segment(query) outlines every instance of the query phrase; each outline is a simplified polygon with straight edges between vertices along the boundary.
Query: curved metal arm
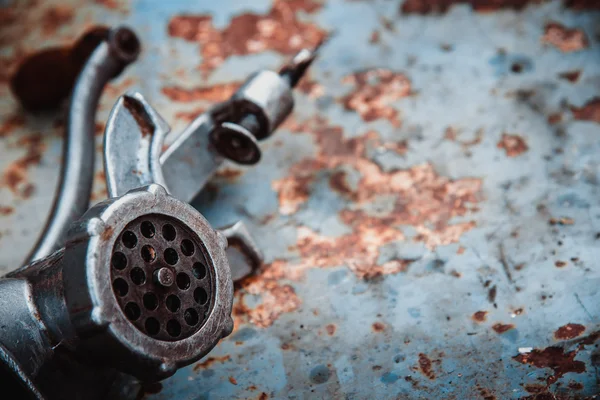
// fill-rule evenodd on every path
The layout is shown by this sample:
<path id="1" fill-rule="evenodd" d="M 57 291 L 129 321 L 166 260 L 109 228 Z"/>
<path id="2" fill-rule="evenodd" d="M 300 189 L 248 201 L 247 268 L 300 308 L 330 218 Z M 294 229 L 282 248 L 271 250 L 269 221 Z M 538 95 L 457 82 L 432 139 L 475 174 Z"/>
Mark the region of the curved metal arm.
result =
<path id="1" fill-rule="evenodd" d="M 92 54 L 80 74 L 75 85 L 70 104 L 69 115 L 64 141 L 64 147 L 59 186 L 55 196 L 50 217 L 37 242 L 27 259 L 26 263 L 45 257 L 62 245 L 69 225 L 75 219 L 81 216 L 88 208 L 93 182 L 95 149 L 94 134 L 96 110 L 102 90 L 108 81 L 118 75 L 125 66 L 136 59 L 140 50 L 139 40 L 133 32 L 126 28 L 118 28 L 110 32 L 108 40 L 100 44 Z"/>

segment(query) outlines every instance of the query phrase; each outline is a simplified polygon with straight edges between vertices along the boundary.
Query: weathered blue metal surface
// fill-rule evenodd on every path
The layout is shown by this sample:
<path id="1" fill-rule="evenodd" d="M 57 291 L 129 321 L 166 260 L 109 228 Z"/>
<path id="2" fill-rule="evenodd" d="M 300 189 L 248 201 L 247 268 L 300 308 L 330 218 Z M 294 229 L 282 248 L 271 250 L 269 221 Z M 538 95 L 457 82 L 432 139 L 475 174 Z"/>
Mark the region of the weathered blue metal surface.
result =
<path id="1" fill-rule="evenodd" d="M 599 311 L 600 204 L 598 185 L 600 139 L 600 92 L 599 11 L 570 9 L 560 2 L 528 5 L 521 10 L 497 9 L 481 14 L 465 4 L 453 4 L 445 14 L 413 15 L 394 1 L 329 1 L 320 6 L 308 1 L 155 2 L 147 0 L 123 4 L 63 6 L 74 13 L 62 27 L 10 26 L 2 29 L 12 35 L 0 54 L 9 70 L 20 54 L 51 44 L 66 43 L 89 23 L 128 24 L 137 30 L 146 46 L 141 58 L 102 99 L 100 118 L 104 122 L 114 100 L 128 88 L 140 90 L 178 132 L 186 123 L 186 115 L 226 95 L 229 82 L 240 81 L 257 68 L 276 68 L 299 42 L 310 42 L 324 31 L 335 32 L 312 68 L 310 81 L 298 95 L 294 117 L 264 146 L 263 162 L 248 170 L 229 165 L 194 204 L 218 227 L 242 219 L 249 224 L 268 260 L 263 270 L 236 289 L 235 332 L 199 364 L 182 369 L 151 399 L 288 398 L 551 398 L 586 398 L 600 392 Z M 22 116 L 4 81 L 0 82 L 1 164 L 3 171 L 0 264 L 3 272 L 16 267 L 30 248 L 48 210 L 57 177 L 62 127 L 52 128 L 55 116 Z M 24 7 L 20 16 L 35 25 L 52 5 L 47 3 Z M 235 21 L 251 27 L 235 35 L 228 28 L 232 17 L 251 12 L 258 17 Z M 39 164 L 18 161 L 32 152 L 41 156 Z M 12 186 L 6 177 L 19 171 L 22 180 Z M 103 197 L 101 176 L 97 177 L 96 201 Z M 286 37 L 283 28 L 298 32 L 300 37 Z M 212 25 L 207 27 L 202 15 L 213 15 Z M 217 44 L 216 56 L 207 50 L 210 43 Z M 39 142 L 31 138 L 35 132 L 44 132 Z"/>

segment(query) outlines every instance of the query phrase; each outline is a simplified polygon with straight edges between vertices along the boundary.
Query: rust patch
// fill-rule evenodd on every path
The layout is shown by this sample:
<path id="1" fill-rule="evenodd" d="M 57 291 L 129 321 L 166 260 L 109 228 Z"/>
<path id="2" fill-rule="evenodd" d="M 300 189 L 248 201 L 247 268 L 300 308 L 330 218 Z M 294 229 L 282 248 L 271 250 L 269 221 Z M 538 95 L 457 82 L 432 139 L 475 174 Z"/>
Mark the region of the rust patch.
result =
<path id="1" fill-rule="evenodd" d="M 39 133 L 21 138 L 18 142 L 18 146 L 23 146 L 27 149 L 25 155 L 10 164 L 3 172 L 2 184 L 10 189 L 14 194 L 24 198 L 28 198 L 33 190 L 33 186 L 26 182 L 28 175 L 28 171 L 31 166 L 39 164 L 44 150 L 45 150 L 45 145 L 42 140 L 42 136 Z"/>
<path id="2" fill-rule="evenodd" d="M 325 326 L 327 333 L 329 336 L 333 336 L 335 333 L 337 328 L 335 324 L 329 324 Z"/>
<path id="3" fill-rule="evenodd" d="M 581 50 L 588 47 L 589 43 L 586 35 L 583 30 L 575 28 L 569 28 L 557 22 L 550 22 L 545 27 L 545 32 L 541 39 L 543 43 L 546 43 L 551 45 L 563 52 L 571 52 Z"/>
<path id="4" fill-rule="evenodd" d="M 299 82 L 296 87 L 296 91 L 297 90 L 305 94 L 311 98 L 316 98 L 321 96 L 324 94 L 324 90 L 323 86 L 314 80 L 310 79 L 309 80 L 309 76 L 304 76 Z"/>
<path id="5" fill-rule="evenodd" d="M 487 320 L 487 316 L 488 312 L 486 311 L 476 311 L 472 316 L 472 318 L 474 321 L 479 323 L 484 322 Z"/>
<path id="6" fill-rule="evenodd" d="M 507 324 L 497 323 L 493 325 L 492 328 L 496 333 L 501 334 L 502 334 L 510 330 L 515 328 L 516 327 L 512 324 Z"/>
<path id="7" fill-rule="evenodd" d="M 340 100 L 346 110 L 356 111 L 366 123 L 380 119 L 387 119 L 393 126 L 398 127 L 401 125 L 398 114 L 398 110 L 390 104 L 411 94 L 411 85 L 410 81 L 404 74 L 391 71 L 391 70 L 379 68 L 351 74 L 343 78 L 342 83 L 351 84 L 355 86 L 354 90 Z"/>
<path id="8" fill-rule="evenodd" d="M 559 329 L 555 331 L 554 336 L 557 340 L 563 340 L 572 339 L 581 335 L 582 335 L 586 328 L 580 324 L 570 323 L 560 327 Z"/>
<path id="9" fill-rule="evenodd" d="M 424 376 L 431 380 L 435 379 L 435 375 L 432 369 L 432 362 L 428 357 L 427 355 L 423 353 L 419 353 L 419 360 L 418 358 L 419 369 Z"/>
<path id="10" fill-rule="evenodd" d="M 238 178 L 243 174 L 243 171 L 230 168 L 224 168 L 219 170 L 218 170 L 215 175 L 216 177 L 224 179 L 228 181 L 234 181 Z"/>
<path id="11" fill-rule="evenodd" d="M 231 356 L 229 355 L 225 355 L 227 356 L 219 357 L 209 357 L 204 361 L 196 364 L 193 368 L 194 372 L 198 372 L 201 369 L 205 369 L 209 367 L 213 364 L 219 362 L 219 363 L 223 363 L 227 362 L 231 360 Z"/>
<path id="12" fill-rule="evenodd" d="M 385 326 L 383 323 L 379 322 L 376 322 L 372 324 L 372 330 L 377 333 L 379 333 L 385 331 Z"/>
<path id="13" fill-rule="evenodd" d="M 103 231 L 101 236 L 104 241 L 106 241 L 110 239 L 114 231 L 114 227 L 113 226 L 109 226 Z"/>
<path id="14" fill-rule="evenodd" d="M 268 400 L 269 398 L 269 396 L 265 393 L 263 392 L 259 395 L 258 400 Z"/>
<path id="15" fill-rule="evenodd" d="M 515 157 L 520 155 L 525 152 L 529 149 L 527 144 L 523 138 L 518 135 L 511 135 L 504 133 L 501 139 L 497 144 L 498 149 L 504 149 L 508 157 Z"/>
<path id="16" fill-rule="evenodd" d="M 566 353 L 564 349 L 560 347 L 553 346 L 542 350 L 535 349 L 531 352 L 514 356 L 513 359 L 520 363 L 534 366 L 537 368 L 551 368 L 553 371 L 553 375 L 547 378 L 547 383 L 551 384 L 555 382 L 565 374 L 570 372 L 577 373 L 582 373 L 586 371 L 585 362 L 573 360 L 577 354 L 577 349 Z"/>
<path id="17" fill-rule="evenodd" d="M 478 12 L 491 12 L 506 9 L 522 10 L 527 4 L 531 3 L 535 4 L 541 2 L 541 0 L 406 0 L 401 7 L 401 12 L 405 14 L 420 14 L 424 15 L 429 14 L 446 13 L 453 4 L 466 4 L 470 5 L 472 9 Z"/>
<path id="18" fill-rule="evenodd" d="M 281 285 L 274 279 L 268 277 L 268 272 L 277 272 L 277 266 L 274 266 L 275 271 L 268 271 L 268 269 L 273 267 L 265 266 L 265 274 L 261 276 L 248 278 L 240 284 L 245 292 L 254 295 L 261 295 L 262 302 L 256 308 L 252 309 L 248 308 L 244 302 L 244 292 L 239 294 L 238 304 L 234 311 L 234 315 L 247 317 L 249 321 L 260 327 L 264 328 L 272 325 L 275 320 L 282 314 L 291 312 L 299 308 L 301 302 L 295 292 L 293 287 L 287 284 Z"/>
<path id="19" fill-rule="evenodd" d="M 534 384 L 527 384 L 523 386 L 525 390 L 529 393 L 538 394 L 547 393 L 547 387 L 546 385 Z"/>
<path id="20" fill-rule="evenodd" d="M 0 206 L 0 216 L 6 216 L 11 215 L 15 211 L 14 207 L 8 206 Z"/>
<path id="21" fill-rule="evenodd" d="M 578 390 L 583 390 L 584 387 L 582 383 L 574 381 L 570 381 L 568 385 L 569 388 L 573 390 L 580 391 Z"/>
<path id="22" fill-rule="evenodd" d="M 548 123 L 552 125 L 560 123 L 562 120 L 562 114 L 560 113 L 553 113 L 548 116 Z"/>
<path id="23" fill-rule="evenodd" d="M 556 267 L 561 268 L 566 266 L 567 264 L 566 262 L 562 261 L 556 261 L 555 264 Z"/>
<path id="24" fill-rule="evenodd" d="M 4 121 L 0 127 L 0 138 L 4 137 L 10 134 L 14 130 L 24 126 L 25 122 L 25 118 L 20 114 L 16 114 L 9 117 Z"/>
<path id="25" fill-rule="evenodd" d="M 419 232 L 415 240 L 425 242 L 429 248 L 456 242 L 462 234 L 475 226 L 474 222 L 466 222 L 450 225 L 449 220 L 454 217 L 466 215 L 472 203 L 478 202 L 481 185 L 481 179 L 468 178 L 452 181 L 438 175 L 430 164 L 417 165 L 407 170 L 383 172 L 376 163 L 367 158 L 366 149 L 370 146 L 381 147 L 381 141 L 376 132 L 371 131 L 362 136 L 344 140 L 341 127 L 325 125 L 324 120 L 318 118 L 290 127 L 293 132 L 309 132 L 313 134 L 319 148 L 318 157 L 304 159 L 292 167 L 289 176 L 274 182 L 272 186 L 278 192 L 281 214 L 294 214 L 310 195 L 310 186 L 321 169 L 332 170 L 343 165 L 357 170 L 362 175 L 355 190 L 343 186 L 344 191 L 355 203 L 353 209 L 345 209 L 340 214 L 341 220 L 351 227 L 354 232 L 337 238 L 324 237 L 306 227 L 299 227 L 297 247 L 303 258 L 301 264 L 307 268 L 347 265 L 361 278 L 370 278 L 387 273 L 396 273 L 402 271 L 410 264 L 411 260 L 393 260 L 383 265 L 376 265 L 380 246 L 395 240 L 403 240 L 404 234 L 394 225 L 413 225 Z M 393 196 L 394 209 L 387 215 L 371 215 L 360 209 L 360 205 L 372 202 L 380 196 Z"/>
<path id="26" fill-rule="evenodd" d="M 178 112 L 175 114 L 175 118 L 190 123 L 194 120 L 200 115 L 206 111 L 206 107 L 200 107 L 190 111 L 186 111 Z"/>
<path id="27" fill-rule="evenodd" d="M 563 226 L 568 225 L 573 225 L 575 222 L 573 218 L 565 217 L 555 218 L 553 217 L 549 219 L 549 224 L 553 226 L 555 225 L 559 225 Z"/>
<path id="28" fill-rule="evenodd" d="M 380 42 L 381 38 L 380 32 L 378 30 L 374 30 L 371 34 L 369 41 L 370 44 L 376 44 Z"/>
<path id="29" fill-rule="evenodd" d="M 481 180 L 473 178 L 453 180 L 438 175 L 430 164 L 417 165 L 408 169 L 385 172 L 374 162 L 368 158 L 368 149 L 386 147 L 377 132 L 370 131 L 361 136 L 345 139 L 340 126 L 331 126 L 322 118 L 316 117 L 302 122 L 290 120 L 286 125 L 289 130 L 296 133 L 304 132 L 312 134 L 318 150 L 316 158 L 306 158 L 291 167 L 289 175 L 271 183 L 279 198 L 279 213 L 288 215 L 294 214 L 310 196 L 310 187 L 322 170 L 333 171 L 343 166 L 357 171 L 360 176 L 355 188 L 340 185 L 347 198 L 353 200 L 338 216 L 352 231 L 339 237 L 327 237 L 303 225 L 297 228 L 296 250 L 301 257 L 293 260 L 276 260 L 261 270 L 259 274 L 245 281 L 241 286 L 246 289 L 251 284 L 256 288 L 253 293 L 270 297 L 268 286 L 277 287 L 280 280 L 301 280 L 306 271 L 313 268 L 327 268 L 345 265 L 360 279 L 372 279 L 378 276 L 403 272 L 415 260 L 407 259 L 393 259 L 381 264 L 377 262 L 381 245 L 405 239 L 401 225 L 412 225 L 418 233 L 413 240 L 423 242 L 430 248 L 457 242 L 463 233 L 475 227 L 475 222 L 449 223 L 454 217 L 467 215 L 475 203 L 480 201 Z M 261 318 L 238 301 L 239 315 L 248 316 L 262 326 L 269 324 L 282 313 L 281 304 L 290 304 L 289 309 L 294 310 L 299 302 L 294 293 L 293 301 L 285 300 L 272 306 L 278 311 L 266 318 Z M 383 196 L 394 206 L 389 211 L 375 214 L 362 209 Z M 265 305 L 260 312 L 267 314 L 272 310 Z"/>
<path id="30" fill-rule="evenodd" d="M 570 106 L 570 108 L 574 118 L 578 120 L 591 121 L 600 124 L 600 96 L 592 99 L 585 104 L 581 107 Z"/>
<path id="31" fill-rule="evenodd" d="M 135 120 L 142 133 L 142 138 L 153 134 L 154 130 L 154 125 L 145 111 L 142 104 L 135 99 L 128 96 L 123 97 L 123 106 L 128 110 Z"/>
<path id="32" fill-rule="evenodd" d="M 347 176 L 345 171 L 336 171 L 330 178 L 329 183 L 331 188 L 335 191 L 343 195 L 353 194 L 353 190 L 350 187 L 346 180 L 346 176 Z"/>
<path id="33" fill-rule="evenodd" d="M 232 376 L 228 376 L 230 377 L 228 378 L 230 383 L 234 385 L 237 385 L 238 384 L 236 379 Z"/>
<path id="34" fill-rule="evenodd" d="M 50 36 L 55 34 L 58 29 L 72 21 L 74 14 L 72 9 L 63 5 L 58 6 L 50 7 L 44 13 L 41 20 L 41 25 L 42 31 L 45 35 Z"/>
<path id="35" fill-rule="evenodd" d="M 313 23 L 300 20 L 296 14 L 300 12 L 311 14 L 321 9 L 322 4 L 311 0 L 275 0 L 271 9 L 264 15 L 249 13 L 240 14 L 232 18 L 230 24 L 221 30 L 214 27 L 211 15 L 184 15 L 176 16 L 169 21 L 168 30 L 170 36 L 201 44 L 202 63 L 199 67 L 206 77 L 229 57 L 260 53 L 269 50 L 286 55 L 291 55 L 306 47 L 313 48 L 327 36 L 327 32 Z"/>
<path id="36" fill-rule="evenodd" d="M 225 101 L 235 93 L 241 85 L 241 82 L 234 81 L 234 82 L 221 83 L 209 86 L 186 89 L 178 86 L 165 87 L 161 90 L 163 94 L 173 101 L 186 103 L 189 102 L 204 101 L 212 103 Z"/>
<path id="37" fill-rule="evenodd" d="M 463 151 L 468 152 L 469 148 L 473 146 L 477 145 L 481 143 L 483 139 L 484 133 L 483 129 L 480 128 L 476 130 L 474 138 L 470 140 L 458 140 L 459 131 L 457 128 L 449 126 L 446 129 L 444 133 L 444 139 L 452 141 L 455 141 L 459 143 L 463 149 Z"/>
<path id="38" fill-rule="evenodd" d="M 572 83 L 576 83 L 579 79 L 581 74 L 581 70 L 575 70 L 571 71 L 567 71 L 559 74 L 559 78 L 564 79 Z"/>
<path id="39" fill-rule="evenodd" d="M 128 2 L 124 2 L 117 0 L 94 0 L 96 4 L 98 4 L 108 9 L 112 10 L 116 10 L 124 13 L 129 11 L 128 10 L 127 6 Z"/>

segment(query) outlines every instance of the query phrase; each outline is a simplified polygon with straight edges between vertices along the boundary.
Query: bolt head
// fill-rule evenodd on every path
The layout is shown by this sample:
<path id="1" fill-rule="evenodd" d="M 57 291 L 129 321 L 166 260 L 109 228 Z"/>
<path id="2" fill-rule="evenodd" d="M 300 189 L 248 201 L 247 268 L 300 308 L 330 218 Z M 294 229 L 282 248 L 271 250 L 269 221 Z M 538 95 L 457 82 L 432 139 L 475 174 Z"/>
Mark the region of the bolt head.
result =
<path id="1" fill-rule="evenodd" d="M 169 287 L 172 286 L 175 281 L 175 276 L 172 270 L 166 267 L 162 267 L 157 271 L 155 273 L 155 278 L 154 276 L 156 283 L 157 283 L 165 287 Z"/>

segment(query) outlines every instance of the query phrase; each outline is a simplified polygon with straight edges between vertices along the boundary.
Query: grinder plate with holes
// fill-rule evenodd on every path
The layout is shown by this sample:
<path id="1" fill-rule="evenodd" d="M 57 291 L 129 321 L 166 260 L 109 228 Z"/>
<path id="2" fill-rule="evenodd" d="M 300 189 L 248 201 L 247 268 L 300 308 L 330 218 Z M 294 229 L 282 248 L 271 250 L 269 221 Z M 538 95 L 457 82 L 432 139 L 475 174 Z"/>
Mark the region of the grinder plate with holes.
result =
<path id="1" fill-rule="evenodd" d="M 111 261 L 111 277 L 114 294 L 122 311 L 135 327 L 149 336 L 163 341 L 175 341 L 189 337 L 199 330 L 210 313 L 213 301 L 214 283 L 212 266 L 208 263 L 204 246 L 197 236 L 174 218 L 158 214 L 150 214 L 138 218 L 128 224 L 118 237 L 113 247 Z"/>

